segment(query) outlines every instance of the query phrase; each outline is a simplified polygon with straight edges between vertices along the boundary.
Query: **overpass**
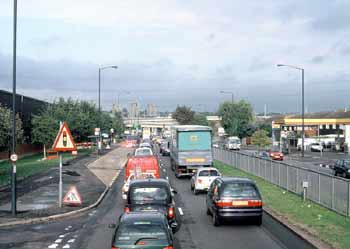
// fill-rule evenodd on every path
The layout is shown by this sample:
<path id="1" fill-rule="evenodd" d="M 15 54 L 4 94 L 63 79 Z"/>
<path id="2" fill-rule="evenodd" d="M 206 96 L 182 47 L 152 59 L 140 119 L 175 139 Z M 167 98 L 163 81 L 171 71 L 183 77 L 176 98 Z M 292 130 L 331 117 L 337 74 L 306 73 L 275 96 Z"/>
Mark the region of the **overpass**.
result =
<path id="1" fill-rule="evenodd" d="M 169 130 L 171 126 L 179 124 L 176 120 L 171 117 L 150 117 L 142 118 L 144 117 L 140 117 L 138 118 L 124 118 L 124 124 L 127 128 L 131 128 L 135 125 L 140 125 L 141 129 L 145 128 L 149 128 L 152 134 L 153 133 L 158 133 L 162 131 L 163 129 L 168 130 Z"/>

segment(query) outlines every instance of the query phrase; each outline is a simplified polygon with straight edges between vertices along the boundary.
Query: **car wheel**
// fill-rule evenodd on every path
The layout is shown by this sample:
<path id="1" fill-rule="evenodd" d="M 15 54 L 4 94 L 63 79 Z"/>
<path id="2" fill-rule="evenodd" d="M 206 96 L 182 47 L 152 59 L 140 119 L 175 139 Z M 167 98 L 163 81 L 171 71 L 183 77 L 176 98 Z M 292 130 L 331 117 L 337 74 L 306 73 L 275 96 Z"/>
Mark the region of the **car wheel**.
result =
<path id="1" fill-rule="evenodd" d="M 191 182 L 191 191 L 193 191 L 194 187 Z"/>
<path id="2" fill-rule="evenodd" d="M 220 222 L 219 218 L 215 212 L 213 212 L 212 219 L 213 225 L 216 226 L 220 226 Z"/>
<path id="3" fill-rule="evenodd" d="M 344 178 L 346 178 L 346 173 L 344 171 L 342 174 L 343 179 Z"/>
<path id="4" fill-rule="evenodd" d="M 334 176 L 338 176 L 338 174 L 336 170 L 334 172 Z"/>
<path id="5" fill-rule="evenodd" d="M 262 216 L 258 216 L 260 217 L 257 217 L 255 221 L 255 225 L 260 226 L 262 225 Z"/>
<path id="6" fill-rule="evenodd" d="M 195 187 L 194 185 L 193 190 L 193 194 L 196 195 L 198 194 L 198 191 Z"/>
<path id="7" fill-rule="evenodd" d="M 211 215 L 210 209 L 207 207 L 206 213 L 207 215 Z"/>

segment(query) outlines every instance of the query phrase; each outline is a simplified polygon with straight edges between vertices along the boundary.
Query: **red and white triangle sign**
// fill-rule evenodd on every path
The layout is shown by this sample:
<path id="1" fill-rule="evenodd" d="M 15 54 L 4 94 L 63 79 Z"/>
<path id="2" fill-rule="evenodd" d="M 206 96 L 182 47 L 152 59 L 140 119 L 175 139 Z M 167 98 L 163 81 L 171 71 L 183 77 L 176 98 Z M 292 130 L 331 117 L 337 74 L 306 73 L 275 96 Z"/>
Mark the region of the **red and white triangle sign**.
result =
<path id="1" fill-rule="evenodd" d="M 80 195 L 75 186 L 72 186 L 66 194 L 63 200 L 63 202 L 65 205 L 72 206 L 78 206 L 82 204 L 82 199 Z"/>
<path id="2" fill-rule="evenodd" d="M 77 150 L 76 145 L 74 141 L 70 131 L 66 122 L 63 122 L 57 135 L 54 143 L 52 149 L 55 151 L 75 151 Z"/>

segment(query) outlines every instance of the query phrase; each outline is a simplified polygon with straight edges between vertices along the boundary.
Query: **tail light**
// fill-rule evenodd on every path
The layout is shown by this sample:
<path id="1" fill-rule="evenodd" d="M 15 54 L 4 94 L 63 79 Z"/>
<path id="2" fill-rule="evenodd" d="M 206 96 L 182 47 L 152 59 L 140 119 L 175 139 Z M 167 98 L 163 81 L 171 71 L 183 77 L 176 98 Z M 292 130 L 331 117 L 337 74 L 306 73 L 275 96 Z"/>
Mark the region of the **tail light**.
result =
<path id="1" fill-rule="evenodd" d="M 173 246 L 167 246 L 162 249 L 173 249 Z"/>
<path id="2" fill-rule="evenodd" d="M 112 249 L 118 249 L 120 248 L 116 247 L 112 246 Z"/>
<path id="3" fill-rule="evenodd" d="M 248 206 L 251 207 L 262 207 L 263 205 L 262 201 L 260 200 L 249 200 L 248 202 Z"/>
<path id="4" fill-rule="evenodd" d="M 220 200 L 216 201 L 216 206 L 219 207 L 223 208 L 224 207 L 228 207 L 232 206 L 232 201 L 224 200 Z"/>
<path id="5" fill-rule="evenodd" d="M 130 212 L 130 208 L 129 207 L 125 207 L 124 210 L 125 213 L 129 213 Z"/>
<path id="6" fill-rule="evenodd" d="M 174 207 L 169 207 L 168 210 L 168 214 L 167 214 L 169 219 L 175 218 L 174 217 Z"/>

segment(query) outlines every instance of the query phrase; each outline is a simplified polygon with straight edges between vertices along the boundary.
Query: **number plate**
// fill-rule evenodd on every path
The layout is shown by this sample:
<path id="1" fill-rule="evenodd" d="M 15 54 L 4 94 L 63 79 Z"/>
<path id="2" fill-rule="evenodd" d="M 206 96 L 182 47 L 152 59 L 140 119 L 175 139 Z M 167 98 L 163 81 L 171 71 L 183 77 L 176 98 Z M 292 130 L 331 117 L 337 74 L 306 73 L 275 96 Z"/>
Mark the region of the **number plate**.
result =
<path id="1" fill-rule="evenodd" d="M 248 206 L 248 201 L 233 201 L 232 204 L 234 206 Z"/>

